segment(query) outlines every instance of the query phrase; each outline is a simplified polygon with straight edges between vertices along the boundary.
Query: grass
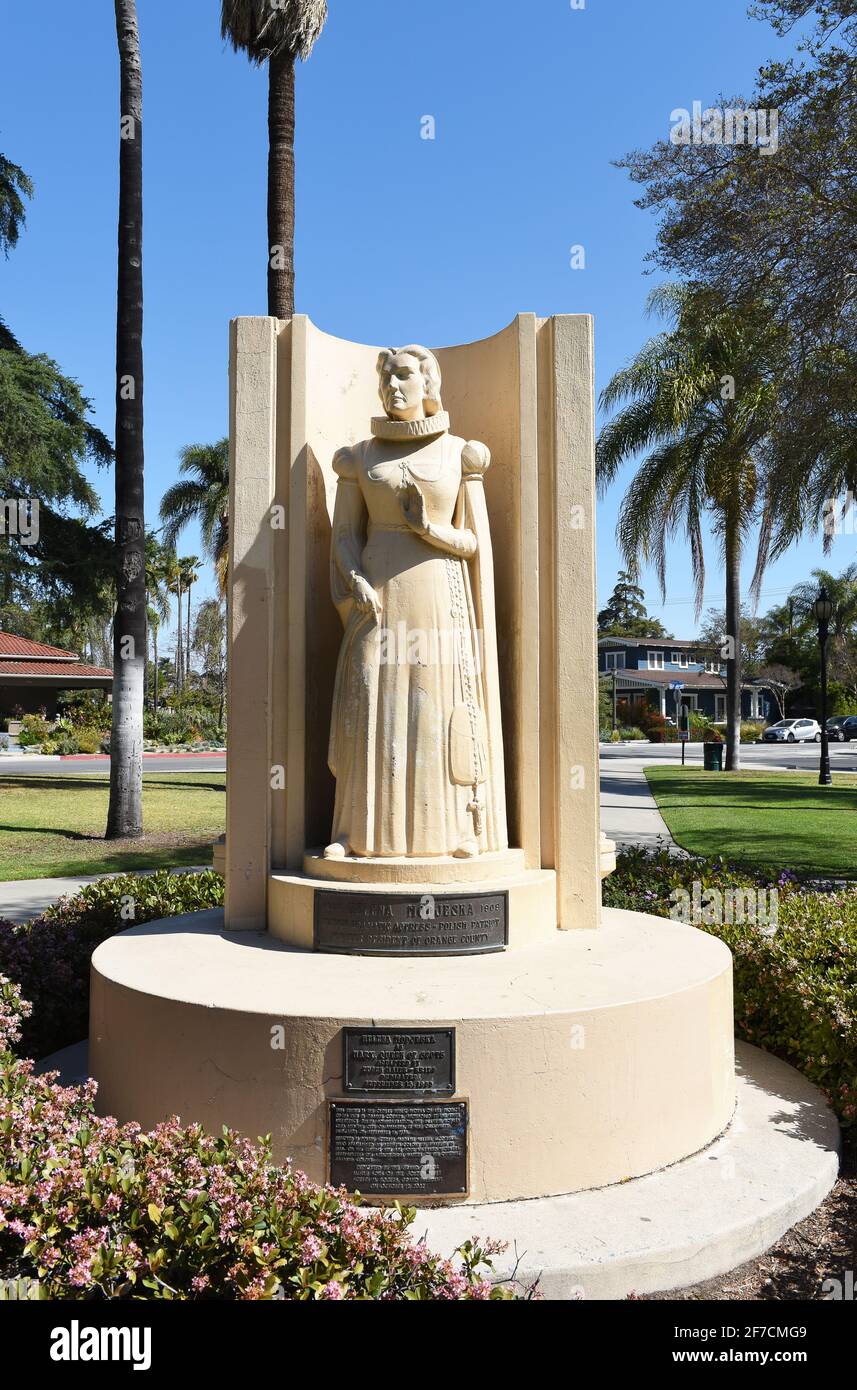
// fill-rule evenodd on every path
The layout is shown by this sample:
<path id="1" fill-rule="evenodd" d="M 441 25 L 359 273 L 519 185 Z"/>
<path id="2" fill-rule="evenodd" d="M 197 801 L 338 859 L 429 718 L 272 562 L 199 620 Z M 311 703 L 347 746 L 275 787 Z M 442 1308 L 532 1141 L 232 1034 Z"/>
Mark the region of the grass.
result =
<path id="1" fill-rule="evenodd" d="M 759 869 L 777 871 L 787 868 L 799 875 L 857 877 L 857 776 L 835 774 L 833 787 L 819 787 L 816 773 L 781 773 L 762 771 L 716 774 L 697 769 L 659 766 L 645 769 L 649 785 L 672 836 L 685 850 L 708 857 L 721 855 Z"/>
<path id="2" fill-rule="evenodd" d="M 104 839 L 110 783 L 107 775 L 54 776 L 48 775 L 0 776 L 0 880 L 86 875 L 210 862 L 210 846 L 225 828 L 225 773 L 166 773 L 144 773 L 143 807 L 145 835 L 140 840 L 108 841 Z"/>

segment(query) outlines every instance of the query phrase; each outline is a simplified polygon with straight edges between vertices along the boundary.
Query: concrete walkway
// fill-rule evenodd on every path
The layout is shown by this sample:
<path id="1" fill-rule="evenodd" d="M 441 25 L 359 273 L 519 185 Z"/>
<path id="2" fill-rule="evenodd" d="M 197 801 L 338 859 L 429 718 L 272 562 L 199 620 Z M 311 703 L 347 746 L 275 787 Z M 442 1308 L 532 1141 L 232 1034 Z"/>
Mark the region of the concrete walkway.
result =
<path id="1" fill-rule="evenodd" d="M 601 829 L 618 847 L 640 845 L 650 848 L 667 848 L 678 854 L 684 853 L 674 842 L 649 787 L 644 770 L 645 766 L 654 760 L 650 757 L 628 755 L 629 749 L 622 749 L 623 756 L 612 755 L 602 747 L 600 760 L 601 814 Z"/>
<path id="2" fill-rule="evenodd" d="M 0 919 L 17 923 L 25 922 L 40 915 L 44 910 L 62 897 L 75 895 L 85 885 L 107 877 L 116 877 L 119 870 L 108 874 L 91 875 L 78 878 L 50 878 L 10 881 L 0 881 Z M 175 868 L 174 872 L 196 873 L 212 867 L 208 865 Z M 141 874 L 148 874 L 157 871 L 149 869 L 136 871 Z"/>

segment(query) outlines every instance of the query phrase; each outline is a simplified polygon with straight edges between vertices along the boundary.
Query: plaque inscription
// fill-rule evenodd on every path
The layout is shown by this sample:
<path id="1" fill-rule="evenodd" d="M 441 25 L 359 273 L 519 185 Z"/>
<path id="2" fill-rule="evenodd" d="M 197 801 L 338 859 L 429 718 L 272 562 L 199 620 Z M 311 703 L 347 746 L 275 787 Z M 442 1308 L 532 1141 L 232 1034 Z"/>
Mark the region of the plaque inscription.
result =
<path id="1" fill-rule="evenodd" d="M 346 1027 L 343 1031 L 343 1088 L 346 1093 L 361 1094 L 381 1093 L 410 1096 L 452 1095 L 455 1090 L 455 1032 L 453 1028 L 393 1029 Z"/>
<path id="2" fill-rule="evenodd" d="M 452 955 L 475 954 L 502 951 L 508 943 L 508 893 L 504 891 L 478 894 L 410 894 L 358 893 L 317 890 L 314 896 L 314 949 L 319 952 L 372 955 Z"/>
<path id="3" fill-rule="evenodd" d="M 461 1195 L 467 1192 L 467 1101 L 435 1101 L 393 1102 L 377 1101 L 330 1101 L 330 1182 L 367 1196 L 403 1197 L 429 1195 Z"/>

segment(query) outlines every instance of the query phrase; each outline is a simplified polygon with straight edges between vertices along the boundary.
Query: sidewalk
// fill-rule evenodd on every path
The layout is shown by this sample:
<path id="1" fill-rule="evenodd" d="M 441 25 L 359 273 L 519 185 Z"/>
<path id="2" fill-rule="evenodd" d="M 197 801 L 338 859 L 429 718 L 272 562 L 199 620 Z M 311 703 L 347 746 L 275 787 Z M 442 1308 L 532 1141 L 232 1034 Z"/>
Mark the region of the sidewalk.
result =
<path id="1" fill-rule="evenodd" d="M 603 751 L 600 760 L 600 776 L 601 830 L 618 846 L 643 846 L 647 848 L 666 848 L 677 854 L 685 853 L 673 840 L 648 785 L 644 771 L 647 760 L 642 757 L 615 759 L 604 758 Z"/>
<path id="2" fill-rule="evenodd" d="M 104 878 L 117 877 L 121 869 L 108 874 L 92 875 L 76 878 L 50 878 L 10 881 L 0 881 L 0 918 L 17 924 L 31 920 L 62 897 L 76 894 L 81 887 Z M 174 873 L 198 873 L 210 869 L 211 865 L 175 867 Z M 147 869 L 134 871 L 140 875 L 147 875 L 158 870 Z"/>
<path id="3" fill-rule="evenodd" d="M 49 878 L 0 882 L 0 918 L 15 923 L 25 922 L 39 915 L 48 906 L 63 896 L 75 894 L 83 885 L 97 880 L 102 875 L 91 875 L 84 878 Z"/>

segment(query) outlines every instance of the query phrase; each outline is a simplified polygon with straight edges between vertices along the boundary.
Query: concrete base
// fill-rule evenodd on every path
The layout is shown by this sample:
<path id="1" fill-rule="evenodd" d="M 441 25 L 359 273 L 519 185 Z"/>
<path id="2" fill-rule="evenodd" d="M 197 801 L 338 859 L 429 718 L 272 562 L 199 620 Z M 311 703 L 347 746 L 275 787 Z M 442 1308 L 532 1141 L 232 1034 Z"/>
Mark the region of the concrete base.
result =
<path id="1" fill-rule="evenodd" d="M 509 1276 L 517 1264 L 517 1278 L 526 1286 L 536 1280 L 547 1299 L 620 1299 L 629 1295 L 676 1290 L 716 1277 L 761 1254 L 820 1204 L 837 1180 L 840 1127 L 820 1092 L 795 1069 L 753 1046 L 737 1044 L 737 1106 L 734 1121 L 716 1142 L 692 1157 L 650 1175 L 609 1188 L 528 1202 L 469 1204 L 453 1210 L 420 1211 L 414 1228 L 437 1251 L 446 1255 L 477 1234 L 509 1242 L 509 1251 L 495 1259 L 496 1273 Z"/>
<path id="2" fill-rule="evenodd" d="M 305 874 L 274 873 L 269 880 L 268 903 L 268 931 L 281 942 L 310 951 L 314 948 L 314 920 L 316 893 L 334 893 L 347 899 L 351 895 L 373 895 L 385 904 L 398 897 L 409 901 L 450 891 L 458 896 L 470 892 L 481 894 L 504 893 L 507 903 L 507 924 L 509 943 L 516 946 L 537 941 L 552 941 L 556 936 L 556 873 L 550 869 L 525 870 L 514 856 L 520 852 L 508 851 L 506 856 L 484 855 L 478 860 L 437 860 L 434 866 L 436 877 L 429 872 L 431 860 L 413 861 L 412 870 L 401 876 L 399 892 L 392 890 L 389 883 L 395 881 L 392 866 L 406 862 L 394 859 L 369 861 L 373 874 L 361 880 L 353 876 L 360 860 L 313 860 L 307 855 L 305 864 L 325 865 L 326 877 L 311 878 Z M 500 871 L 488 879 L 472 876 L 472 867 L 488 860 L 500 861 Z M 463 865 L 463 878 L 452 878 L 451 867 Z M 381 876 L 384 870 L 392 876 L 388 882 Z"/>
<path id="3" fill-rule="evenodd" d="M 552 938 L 486 956 L 402 959 L 320 955 L 286 946 L 264 933 L 225 934 L 218 912 L 141 925 L 104 942 L 93 955 L 90 1062 L 104 1112 L 150 1127 L 171 1113 L 215 1130 L 225 1123 L 253 1137 L 271 1131 L 276 1158 L 289 1157 L 315 1181 L 327 1181 L 328 1101 L 342 1096 L 342 1030 L 345 1025 L 456 1027 L 457 1098 L 469 1100 L 469 1199 L 486 1201 L 539 1197 L 621 1182 L 674 1162 L 710 1143 L 729 1123 L 735 1105 L 730 954 L 720 941 L 693 928 L 636 913 L 606 911 L 601 930 L 552 933 Z"/>

